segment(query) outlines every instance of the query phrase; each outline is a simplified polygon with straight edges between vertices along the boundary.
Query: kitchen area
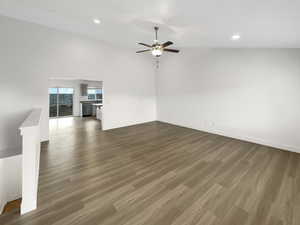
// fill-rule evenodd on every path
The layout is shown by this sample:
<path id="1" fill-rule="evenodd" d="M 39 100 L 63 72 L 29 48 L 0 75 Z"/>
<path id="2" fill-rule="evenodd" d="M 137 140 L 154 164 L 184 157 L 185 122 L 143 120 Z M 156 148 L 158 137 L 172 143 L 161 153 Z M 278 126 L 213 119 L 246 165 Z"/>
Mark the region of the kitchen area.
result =
<path id="1" fill-rule="evenodd" d="M 95 82 L 94 81 L 91 85 L 91 82 L 87 82 L 83 83 L 80 83 L 80 94 L 81 92 L 80 101 L 80 116 L 83 117 L 94 117 L 98 120 L 102 120 L 102 110 L 103 102 L 102 83 L 95 86 Z"/>
<path id="2" fill-rule="evenodd" d="M 78 117 L 87 117 L 94 118 L 100 121 L 102 120 L 103 94 L 103 82 L 101 81 L 84 80 L 78 79 L 49 79 L 49 115 L 50 119 L 53 118 Z"/>

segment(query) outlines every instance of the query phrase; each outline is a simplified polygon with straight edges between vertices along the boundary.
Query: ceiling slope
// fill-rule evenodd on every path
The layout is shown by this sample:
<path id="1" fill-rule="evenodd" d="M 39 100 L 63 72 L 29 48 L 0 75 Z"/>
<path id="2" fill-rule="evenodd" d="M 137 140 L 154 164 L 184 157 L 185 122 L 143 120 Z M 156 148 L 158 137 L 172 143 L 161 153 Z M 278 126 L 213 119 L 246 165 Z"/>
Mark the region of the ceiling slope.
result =
<path id="1" fill-rule="evenodd" d="M 124 2 L 124 0 L 79 0 L 75 1 L 69 0 L 0 0 L 0 14 L 6 16 L 40 24 L 59 29 L 83 34 L 95 38 L 128 47 L 137 48 L 136 42 L 153 42 L 153 25 L 160 25 L 160 39 L 165 40 L 173 40 L 180 47 L 273 47 L 277 48 L 286 47 L 295 48 L 300 47 L 300 1 L 290 0 L 243 0 L 229 0 L 225 1 L 213 0 L 192 1 L 172 0 L 133 0 Z M 242 38 L 237 41 L 231 41 L 230 36 L 238 32 Z M 99 18 L 102 22 L 97 25 L 93 23 L 93 18 Z"/>

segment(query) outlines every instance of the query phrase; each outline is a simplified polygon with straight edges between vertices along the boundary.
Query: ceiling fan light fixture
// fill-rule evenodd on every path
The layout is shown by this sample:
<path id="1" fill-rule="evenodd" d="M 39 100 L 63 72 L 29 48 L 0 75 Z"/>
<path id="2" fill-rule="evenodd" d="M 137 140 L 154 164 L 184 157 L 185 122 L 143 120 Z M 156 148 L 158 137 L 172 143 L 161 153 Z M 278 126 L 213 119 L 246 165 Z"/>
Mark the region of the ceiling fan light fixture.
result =
<path id="1" fill-rule="evenodd" d="M 151 52 L 153 56 L 154 56 L 158 57 L 162 55 L 162 50 L 160 49 L 153 49 Z"/>
<path id="2" fill-rule="evenodd" d="M 161 45 L 157 45 L 153 46 L 151 51 L 152 55 L 158 57 L 162 55 L 163 49 Z"/>
<path id="3" fill-rule="evenodd" d="M 94 18 L 93 21 L 95 24 L 100 24 L 101 22 L 101 20 L 97 18 Z"/>
<path id="4" fill-rule="evenodd" d="M 236 33 L 238 34 L 234 34 L 231 36 L 231 40 L 236 41 L 240 39 L 241 38 L 240 34 Z"/>

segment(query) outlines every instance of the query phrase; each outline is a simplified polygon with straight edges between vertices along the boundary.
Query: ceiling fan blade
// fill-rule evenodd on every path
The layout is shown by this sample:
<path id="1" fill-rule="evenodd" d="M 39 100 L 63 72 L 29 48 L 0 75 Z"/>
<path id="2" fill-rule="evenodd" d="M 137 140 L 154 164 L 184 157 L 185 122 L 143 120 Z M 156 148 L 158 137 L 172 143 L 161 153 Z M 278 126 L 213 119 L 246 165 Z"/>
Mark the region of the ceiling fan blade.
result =
<path id="1" fill-rule="evenodd" d="M 146 50 L 141 50 L 136 52 L 136 53 L 140 53 L 150 51 L 150 49 Z"/>
<path id="2" fill-rule="evenodd" d="M 147 47 L 152 48 L 152 46 L 144 43 L 137 43 L 139 44 Z"/>
<path id="3" fill-rule="evenodd" d="M 162 44 L 163 49 L 164 48 L 173 44 L 173 42 L 169 41 L 168 41 Z"/>
<path id="4" fill-rule="evenodd" d="M 181 50 L 171 49 L 164 48 L 163 50 L 168 52 L 179 53 L 180 51 Z"/>

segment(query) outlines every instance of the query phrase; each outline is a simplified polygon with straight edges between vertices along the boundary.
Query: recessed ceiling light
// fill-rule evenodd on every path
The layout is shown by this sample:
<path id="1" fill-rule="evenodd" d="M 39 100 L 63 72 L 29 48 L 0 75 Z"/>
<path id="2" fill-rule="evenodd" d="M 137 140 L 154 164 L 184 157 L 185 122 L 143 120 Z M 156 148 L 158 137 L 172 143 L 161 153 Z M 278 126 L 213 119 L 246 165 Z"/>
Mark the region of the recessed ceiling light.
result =
<path id="1" fill-rule="evenodd" d="M 240 34 L 235 34 L 231 36 L 231 40 L 235 40 L 233 41 L 238 40 L 241 38 Z"/>
<path id="2" fill-rule="evenodd" d="M 96 18 L 92 21 L 96 24 L 100 24 L 102 22 L 98 19 Z"/>

